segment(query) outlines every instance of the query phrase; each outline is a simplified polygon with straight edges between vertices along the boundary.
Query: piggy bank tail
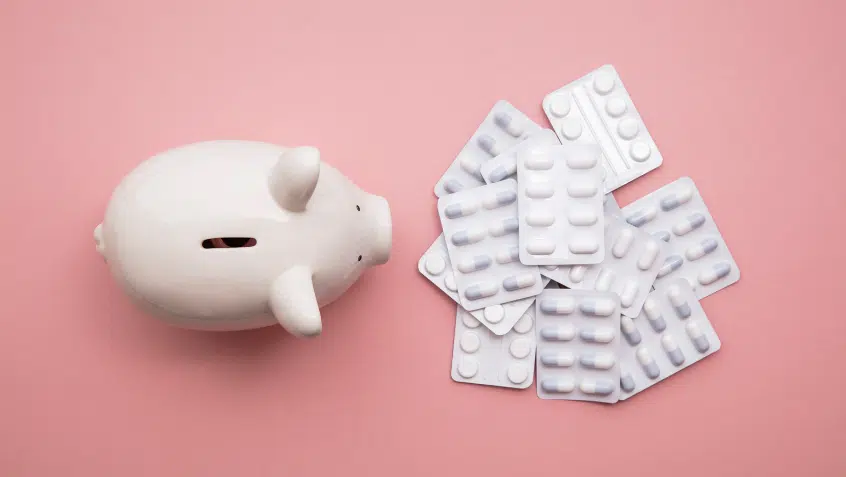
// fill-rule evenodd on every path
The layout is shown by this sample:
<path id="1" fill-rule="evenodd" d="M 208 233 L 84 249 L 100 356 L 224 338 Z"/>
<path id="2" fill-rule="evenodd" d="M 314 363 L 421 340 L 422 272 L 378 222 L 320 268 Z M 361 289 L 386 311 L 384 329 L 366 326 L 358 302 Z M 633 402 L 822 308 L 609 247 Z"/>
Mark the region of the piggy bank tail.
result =
<path id="1" fill-rule="evenodd" d="M 94 234 L 95 246 L 98 253 L 105 259 L 105 246 L 103 242 L 102 231 L 102 224 L 98 224 L 94 230 Z"/>

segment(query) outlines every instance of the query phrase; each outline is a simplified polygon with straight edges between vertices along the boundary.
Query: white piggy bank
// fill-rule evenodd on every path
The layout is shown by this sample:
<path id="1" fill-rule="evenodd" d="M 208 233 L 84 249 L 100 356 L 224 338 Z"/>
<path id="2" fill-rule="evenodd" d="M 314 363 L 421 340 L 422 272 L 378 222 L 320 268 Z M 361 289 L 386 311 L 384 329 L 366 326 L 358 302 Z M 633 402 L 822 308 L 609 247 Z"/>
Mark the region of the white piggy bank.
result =
<path id="1" fill-rule="evenodd" d="M 309 146 L 290 149 L 266 143 L 243 141 L 209 141 L 168 150 L 145 161 L 123 179 L 113 193 L 103 221 L 94 231 L 96 246 L 114 276 L 135 301 L 172 324 L 187 328 L 210 330 L 240 330 L 279 324 L 296 336 L 318 335 L 322 328 L 319 307 L 334 301 L 356 281 L 366 267 L 387 263 L 390 255 L 392 236 L 390 211 L 386 199 L 365 193 L 335 169 L 321 162 L 318 150 Z"/>

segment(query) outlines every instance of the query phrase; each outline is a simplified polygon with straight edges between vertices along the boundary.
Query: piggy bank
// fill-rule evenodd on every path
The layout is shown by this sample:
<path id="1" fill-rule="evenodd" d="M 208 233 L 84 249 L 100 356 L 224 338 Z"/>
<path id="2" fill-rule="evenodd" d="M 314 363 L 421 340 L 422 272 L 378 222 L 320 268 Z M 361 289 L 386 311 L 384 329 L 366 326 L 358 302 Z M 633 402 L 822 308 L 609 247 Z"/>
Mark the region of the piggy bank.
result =
<path id="1" fill-rule="evenodd" d="M 319 308 L 334 301 L 357 280 L 367 267 L 387 263 L 391 252 L 392 230 L 390 210 L 386 199 L 364 192 L 334 168 L 321 162 L 319 151 L 312 147 L 287 148 L 265 143 L 245 141 L 212 141 L 192 144 L 166 151 L 146 160 L 124 178 L 113 192 L 102 223 L 94 229 L 96 248 L 123 289 L 138 304 L 169 323 L 186 328 L 218 331 L 252 329 L 277 324 L 296 336 L 315 336 L 323 330 Z"/>

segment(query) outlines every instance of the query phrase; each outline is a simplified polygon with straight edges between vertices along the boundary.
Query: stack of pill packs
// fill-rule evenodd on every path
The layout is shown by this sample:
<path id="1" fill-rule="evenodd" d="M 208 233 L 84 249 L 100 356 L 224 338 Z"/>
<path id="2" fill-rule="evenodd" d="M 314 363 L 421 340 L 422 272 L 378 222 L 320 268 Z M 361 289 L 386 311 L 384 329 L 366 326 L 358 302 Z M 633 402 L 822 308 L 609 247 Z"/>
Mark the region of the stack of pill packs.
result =
<path id="1" fill-rule="evenodd" d="M 740 273 L 693 179 L 680 178 L 620 209 L 612 191 L 661 166 L 663 158 L 614 67 L 607 64 L 547 95 L 541 104 L 551 127 L 540 126 L 504 100 L 496 103 L 434 187 L 442 233 L 419 260 L 418 271 L 456 303 L 455 329 L 451 375 L 456 382 L 521 389 L 535 384 L 539 398 L 615 403 L 629 398 L 719 350 L 721 343 L 699 301 L 739 280 Z"/>

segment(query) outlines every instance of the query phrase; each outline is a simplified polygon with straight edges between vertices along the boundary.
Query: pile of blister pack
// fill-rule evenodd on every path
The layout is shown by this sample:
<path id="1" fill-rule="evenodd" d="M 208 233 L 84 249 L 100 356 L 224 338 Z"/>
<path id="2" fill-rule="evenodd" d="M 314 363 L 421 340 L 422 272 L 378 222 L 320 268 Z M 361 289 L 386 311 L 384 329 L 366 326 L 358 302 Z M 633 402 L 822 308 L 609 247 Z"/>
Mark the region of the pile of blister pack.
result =
<path id="1" fill-rule="evenodd" d="M 611 192 L 661 165 L 663 160 L 614 67 L 606 65 L 544 97 L 543 108 L 552 128 L 541 127 L 504 100 L 497 102 L 436 185 L 437 207 L 443 232 L 419 260 L 418 270 L 457 304 L 451 376 L 459 382 L 523 389 L 536 382 L 538 396 L 545 399 L 566 399 L 612 403 L 626 399 L 717 351 L 722 344 L 698 301 L 738 281 L 741 275 L 693 180 L 681 177 L 620 210 Z"/>

